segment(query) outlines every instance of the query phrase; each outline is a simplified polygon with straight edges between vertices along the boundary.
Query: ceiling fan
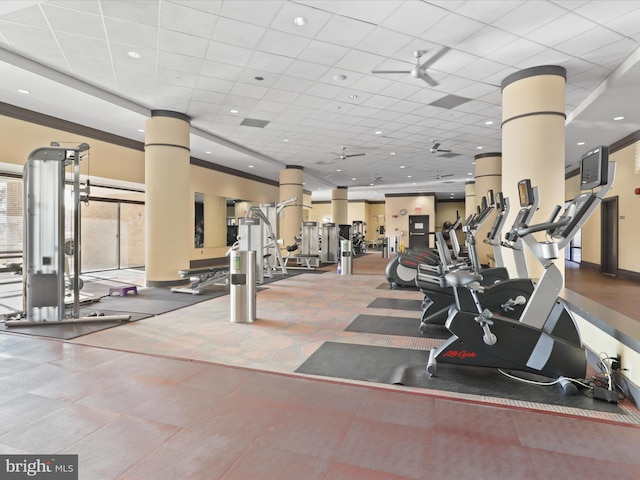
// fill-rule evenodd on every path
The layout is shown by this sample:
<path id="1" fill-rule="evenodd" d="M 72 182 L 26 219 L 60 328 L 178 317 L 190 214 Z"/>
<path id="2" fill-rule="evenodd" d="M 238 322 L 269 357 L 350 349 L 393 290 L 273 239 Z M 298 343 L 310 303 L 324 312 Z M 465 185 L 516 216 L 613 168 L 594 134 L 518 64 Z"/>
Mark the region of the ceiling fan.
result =
<path id="1" fill-rule="evenodd" d="M 454 174 L 446 174 L 442 175 L 438 172 L 437 171 L 435 178 L 436 182 L 437 181 L 444 178 L 454 176 Z"/>
<path id="2" fill-rule="evenodd" d="M 372 181 L 372 185 L 373 184 L 383 183 L 383 177 L 377 174 L 374 174 Z"/>
<path id="3" fill-rule="evenodd" d="M 442 153 L 449 153 L 452 151 L 449 149 L 440 149 L 441 143 L 434 140 L 430 149 L 431 154 Z"/>
<path id="4" fill-rule="evenodd" d="M 439 83 L 427 74 L 427 69 L 447 52 L 451 48 L 447 47 L 444 47 L 420 65 L 420 61 L 422 57 L 429 50 L 418 50 L 414 51 L 414 55 L 416 58 L 416 66 L 410 70 L 406 71 L 380 70 L 374 70 L 370 73 L 377 74 L 386 74 L 409 73 L 415 78 L 424 80 L 427 83 L 432 86 L 437 86 Z"/>
<path id="5" fill-rule="evenodd" d="M 342 146 L 341 149 L 341 153 L 331 152 L 338 156 L 338 159 L 343 160 L 353 157 L 363 156 L 366 154 L 364 153 L 350 154 L 346 155 L 346 146 Z"/>

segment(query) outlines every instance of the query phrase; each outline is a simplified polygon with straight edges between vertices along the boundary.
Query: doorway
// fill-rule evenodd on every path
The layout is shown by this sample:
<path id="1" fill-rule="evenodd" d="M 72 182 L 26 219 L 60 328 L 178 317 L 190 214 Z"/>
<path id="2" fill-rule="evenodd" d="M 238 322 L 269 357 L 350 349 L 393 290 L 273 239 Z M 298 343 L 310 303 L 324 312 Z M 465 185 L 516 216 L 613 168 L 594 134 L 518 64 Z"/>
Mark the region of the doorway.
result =
<path id="1" fill-rule="evenodd" d="M 409 248 L 412 249 L 429 248 L 429 215 L 409 215 Z"/>
<path id="2" fill-rule="evenodd" d="M 609 275 L 616 275 L 618 267 L 618 197 L 613 197 L 602 200 L 601 209 L 601 273 Z"/>

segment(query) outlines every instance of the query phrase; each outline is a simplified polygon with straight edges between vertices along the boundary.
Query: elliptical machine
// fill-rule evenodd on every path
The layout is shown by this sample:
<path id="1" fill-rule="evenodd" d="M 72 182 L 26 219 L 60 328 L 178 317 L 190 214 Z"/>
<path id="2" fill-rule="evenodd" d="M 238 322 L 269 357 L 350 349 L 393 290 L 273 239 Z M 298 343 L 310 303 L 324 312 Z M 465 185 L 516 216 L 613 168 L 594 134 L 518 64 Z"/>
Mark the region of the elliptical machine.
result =
<path id="1" fill-rule="evenodd" d="M 615 172 L 615 163 L 608 160 L 605 147 L 598 150 L 599 156 L 586 156 L 581 161 L 582 190 L 601 187 L 597 194 L 592 191 L 581 193 L 567 205 L 562 216 L 554 221 L 561 208 L 557 205 L 551 217 L 551 221 L 518 229 L 517 233 L 532 251 L 545 270 L 522 314 L 518 320 L 495 313 L 481 305 L 477 293 L 482 289 L 480 285 L 481 275 L 473 272 L 454 272 L 446 275 L 447 282 L 455 288 L 456 308 L 452 309 L 445 325 L 453 335 L 440 346 L 430 351 L 426 371 L 432 376 L 436 374 L 438 362 L 463 365 L 499 368 L 533 373 L 556 379 L 565 395 L 573 394 L 578 390 L 571 379 L 586 377 L 586 350 L 581 342 L 579 331 L 568 309 L 558 294 L 563 285 L 563 276 L 553 260 L 559 257 L 559 250 L 565 247 L 599 205 L 611 188 Z M 545 230 L 550 241 L 538 242 L 531 234 Z M 462 307 L 464 298 L 474 303 L 475 309 Z"/>
<path id="2" fill-rule="evenodd" d="M 406 287 L 415 288 L 417 271 L 420 265 L 428 265 L 436 267 L 443 262 L 442 254 L 440 249 L 436 250 L 425 248 L 419 249 L 409 249 L 402 252 L 398 252 L 396 256 L 389 261 L 385 269 L 386 276 L 390 289 L 395 289 L 399 287 Z M 452 246 L 453 254 L 457 260 L 462 261 L 460 257 L 460 247 L 455 234 L 455 230 L 460 226 L 462 220 L 459 213 L 455 222 L 449 225 L 448 231 L 436 232 L 436 235 L 445 233 L 449 233 Z"/>

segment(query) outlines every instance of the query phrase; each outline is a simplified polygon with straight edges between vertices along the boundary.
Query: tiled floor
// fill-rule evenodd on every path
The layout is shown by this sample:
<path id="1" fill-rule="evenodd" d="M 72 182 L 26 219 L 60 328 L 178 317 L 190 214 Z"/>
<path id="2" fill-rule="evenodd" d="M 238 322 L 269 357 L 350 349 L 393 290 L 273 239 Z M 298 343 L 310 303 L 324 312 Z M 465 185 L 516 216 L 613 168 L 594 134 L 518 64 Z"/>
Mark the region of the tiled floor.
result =
<path id="1" fill-rule="evenodd" d="M 210 301 L 181 310 L 180 317 L 160 317 L 86 337 L 101 345 L 86 345 L 5 333 L 0 335 L 0 453 L 60 453 L 79 454 L 80 479 L 326 480 L 349 479 L 477 479 L 640 478 L 640 428 L 636 425 L 428 395 L 370 386 L 345 384 L 212 363 L 188 354 L 204 352 L 214 336 L 231 335 L 225 350 L 228 356 L 242 356 L 238 348 L 249 349 L 267 336 L 253 328 L 254 338 L 244 346 L 241 335 L 209 324 L 221 302 Z M 331 307 L 316 297 L 329 293 L 316 290 L 302 296 L 302 301 L 310 304 L 308 313 L 323 327 L 289 321 L 301 313 L 285 312 L 280 318 L 271 313 L 287 308 L 287 291 L 305 285 L 304 278 L 267 290 L 271 304 L 262 306 L 263 331 L 277 332 L 272 351 L 284 355 L 290 333 L 321 335 L 339 326 L 339 313 L 350 302 L 334 291 Z M 365 291 L 345 294 L 355 302 L 367 302 Z M 246 367 L 266 360 L 259 355 L 247 355 Z M 178 321 L 193 331 L 190 339 Z M 367 279 L 350 279 L 356 287 Z M 366 337 L 352 336 L 350 340 L 369 341 Z M 151 344 L 152 353 L 137 353 L 147 348 Z"/>

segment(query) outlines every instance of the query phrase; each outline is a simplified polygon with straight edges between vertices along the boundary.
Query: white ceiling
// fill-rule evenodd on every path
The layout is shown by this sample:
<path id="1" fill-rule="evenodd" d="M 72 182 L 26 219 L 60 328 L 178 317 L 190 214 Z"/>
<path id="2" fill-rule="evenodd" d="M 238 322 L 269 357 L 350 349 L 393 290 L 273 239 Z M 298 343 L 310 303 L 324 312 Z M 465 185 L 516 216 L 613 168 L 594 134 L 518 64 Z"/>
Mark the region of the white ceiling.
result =
<path id="1" fill-rule="evenodd" d="M 0 92 L 2 101 L 144 142 L 144 122 L 155 109 L 179 111 L 192 118 L 192 156 L 273 180 L 286 165 L 301 165 L 305 171 L 305 186 L 317 201 L 329 198 L 332 187 L 349 186 L 349 199 L 382 199 L 385 193 L 432 191 L 447 199 L 452 191 L 461 199 L 465 182 L 472 178 L 474 155 L 501 150 L 501 81 L 513 72 L 530 67 L 553 64 L 567 68 L 566 107 L 566 165 L 573 169 L 582 153 L 595 145 L 611 143 L 640 128 L 640 1 L 555 1 L 283 0 L 60 0 L 54 1 L 4 0 L 0 1 Z M 409 74 L 372 74 L 371 70 L 409 70 L 415 65 L 414 50 L 428 49 L 423 61 L 443 47 L 451 48 L 428 71 L 440 83 L 435 88 Z M 429 105 L 450 94 L 470 99 L 451 110 Z M 449 159 L 429 152 L 432 139 L 459 155 Z M 245 118 L 268 121 L 265 128 L 240 125 Z M 347 154 L 366 153 L 343 161 L 336 157 L 343 145 Z M 306 17 L 306 26 L 295 26 L 294 17 Z M 384 182 L 368 186 L 374 176 L 381 176 Z M 132 59 L 127 52 L 137 52 L 141 57 Z M 438 182 L 437 175 L 452 175 Z"/>

